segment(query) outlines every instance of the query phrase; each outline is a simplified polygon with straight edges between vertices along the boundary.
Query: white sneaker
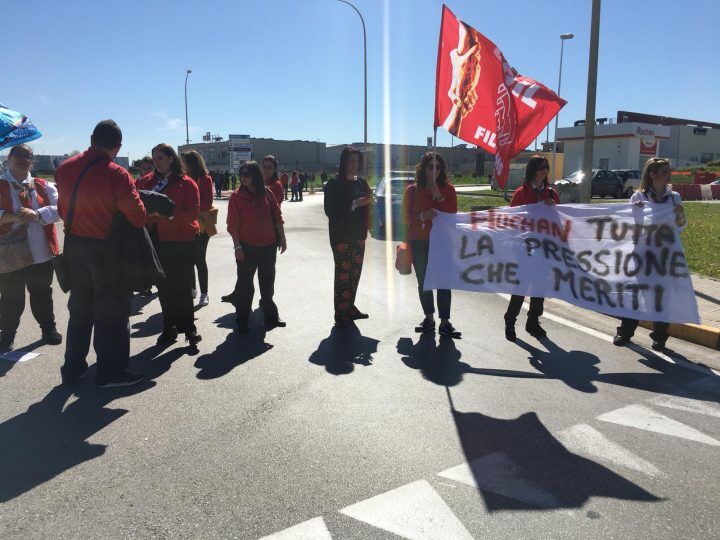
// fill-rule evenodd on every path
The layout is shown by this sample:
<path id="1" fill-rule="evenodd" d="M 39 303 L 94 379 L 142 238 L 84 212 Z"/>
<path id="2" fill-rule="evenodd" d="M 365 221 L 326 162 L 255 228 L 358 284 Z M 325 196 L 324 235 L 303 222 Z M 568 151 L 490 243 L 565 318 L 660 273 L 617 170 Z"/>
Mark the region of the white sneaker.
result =
<path id="1" fill-rule="evenodd" d="M 193 299 L 197 297 L 197 290 L 196 288 L 192 288 L 191 290 L 191 294 Z"/>
<path id="2" fill-rule="evenodd" d="M 207 294 L 201 294 L 199 299 L 198 304 L 200 306 L 205 306 L 209 304 L 209 295 Z"/>

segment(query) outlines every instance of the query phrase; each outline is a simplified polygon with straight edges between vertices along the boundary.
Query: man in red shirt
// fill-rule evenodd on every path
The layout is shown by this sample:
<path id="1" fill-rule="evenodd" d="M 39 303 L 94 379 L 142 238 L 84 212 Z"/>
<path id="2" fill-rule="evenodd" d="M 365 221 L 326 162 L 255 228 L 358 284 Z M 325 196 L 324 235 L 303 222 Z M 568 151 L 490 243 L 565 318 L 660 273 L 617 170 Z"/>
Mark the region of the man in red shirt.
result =
<path id="1" fill-rule="evenodd" d="M 131 292 L 117 285 L 113 245 L 109 239 L 113 218 L 120 211 L 135 228 L 144 226 L 147 216 L 129 172 L 113 162 L 121 147 L 123 133 L 113 120 L 104 120 L 97 124 L 91 137 L 91 145 L 88 150 L 67 160 L 56 170 L 55 179 L 59 195 L 58 211 L 65 223 L 65 240 L 64 253 L 70 277 L 69 319 L 66 342 L 65 361 L 61 369 L 63 383 L 70 384 L 82 377 L 88 369 L 86 358 L 94 328 L 94 347 L 97 357 L 96 383 L 100 387 L 130 386 L 142 382 L 142 375 L 127 371 L 130 351 L 129 317 L 131 305 Z"/>

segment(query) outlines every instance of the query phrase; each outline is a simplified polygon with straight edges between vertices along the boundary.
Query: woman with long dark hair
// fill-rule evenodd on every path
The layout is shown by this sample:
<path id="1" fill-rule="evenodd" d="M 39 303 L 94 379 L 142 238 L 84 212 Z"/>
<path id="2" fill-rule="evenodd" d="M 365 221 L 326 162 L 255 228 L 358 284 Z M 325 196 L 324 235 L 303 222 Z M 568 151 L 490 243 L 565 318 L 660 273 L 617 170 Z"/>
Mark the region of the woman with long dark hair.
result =
<path id="1" fill-rule="evenodd" d="M 279 318 L 278 309 L 273 299 L 277 250 L 284 254 L 287 247 L 279 203 L 271 190 L 266 187 L 261 168 L 256 161 L 247 161 L 240 167 L 239 176 L 241 185 L 231 196 L 228 206 L 227 229 L 233 239 L 235 256 L 237 267 L 237 279 L 236 288 L 233 294 L 233 303 L 236 309 L 236 321 L 239 333 L 249 333 L 249 316 L 251 311 L 254 292 L 253 280 L 257 270 L 266 328 L 283 327 L 287 324 Z"/>
<path id="2" fill-rule="evenodd" d="M 206 259 L 207 249 L 210 237 L 216 233 L 215 222 L 217 214 L 212 212 L 213 198 L 213 185 L 212 180 L 208 173 L 203 157 L 194 149 L 181 154 L 182 163 L 187 171 L 189 177 L 193 179 L 198 186 L 200 199 L 199 216 L 199 221 L 200 232 L 198 236 L 198 250 L 196 264 L 200 291 L 199 306 L 209 305 L 208 287 L 208 269 Z M 193 278 L 192 297 L 196 296 L 196 285 L 194 271 Z"/>
<path id="3" fill-rule="evenodd" d="M 326 183 L 324 191 L 324 210 L 329 219 L 329 236 L 335 264 L 334 297 L 335 323 L 340 327 L 347 327 L 352 320 L 369 318 L 367 314 L 361 312 L 355 305 L 355 301 L 364 259 L 365 243 L 368 231 L 369 213 L 373 200 L 371 189 L 365 180 L 358 176 L 363 166 L 363 155 L 355 148 L 348 146 L 342 151 L 337 175 Z"/>
<path id="4" fill-rule="evenodd" d="M 149 229 L 154 241 L 166 278 L 158 284 L 159 297 L 162 309 L 164 329 L 158 339 L 158 344 L 175 342 L 179 332 L 184 333 L 191 347 L 195 347 L 202 339 L 195 326 L 192 292 L 194 269 L 197 253 L 198 220 L 200 201 L 199 189 L 194 180 L 187 176 L 180 160 L 172 146 L 162 143 L 153 148 L 152 155 L 155 172 L 144 177 L 140 182 L 139 189 L 152 190 L 167 195 L 175 204 L 172 220 L 155 212 L 149 216 Z"/>
<path id="5" fill-rule="evenodd" d="M 647 204 L 672 204 L 675 212 L 675 224 L 680 232 L 686 225 L 686 218 L 679 193 L 672 191 L 669 185 L 672 171 L 669 160 L 659 157 L 652 157 L 645 163 L 639 188 L 631 197 L 629 202 L 641 207 Z M 622 318 L 613 341 L 614 345 L 619 346 L 627 345 L 631 340 L 639 323 L 638 319 Z M 650 335 L 652 342 L 651 349 L 660 351 L 664 349 L 668 336 L 669 322 L 655 321 L 653 331 Z"/>
<path id="6" fill-rule="evenodd" d="M 534 155 L 528 161 L 525 172 L 525 180 L 522 186 L 516 189 L 511 200 L 510 207 L 538 203 L 542 202 L 549 205 L 559 204 L 560 200 L 557 191 L 548 183 L 549 163 L 545 157 Z M 525 328 L 528 333 L 537 338 L 542 338 L 546 336 L 546 331 L 541 327 L 539 320 L 544 308 L 544 297 L 531 297 L 527 320 Z M 524 296 L 512 295 L 506 312 L 504 316 L 505 322 L 505 337 L 510 341 L 516 341 L 515 323 L 524 302 Z"/>
<path id="7" fill-rule="evenodd" d="M 407 187 L 403 199 L 403 214 L 407 230 L 407 240 L 410 245 L 417 282 L 420 301 L 425 317 L 415 328 L 417 333 L 434 332 L 436 327 L 434 317 L 435 312 L 433 291 L 424 291 L 424 284 L 428 261 L 430 245 L 429 239 L 433 220 L 439 211 L 450 213 L 457 213 L 457 195 L 454 187 L 448 178 L 446 164 L 442 156 L 432 152 L 426 152 L 416 166 L 415 183 Z M 439 335 L 457 339 L 461 337 L 461 333 L 454 328 L 450 321 L 451 299 L 451 291 L 447 289 L 437 289 L 437 304 L 440 320 Z"/>

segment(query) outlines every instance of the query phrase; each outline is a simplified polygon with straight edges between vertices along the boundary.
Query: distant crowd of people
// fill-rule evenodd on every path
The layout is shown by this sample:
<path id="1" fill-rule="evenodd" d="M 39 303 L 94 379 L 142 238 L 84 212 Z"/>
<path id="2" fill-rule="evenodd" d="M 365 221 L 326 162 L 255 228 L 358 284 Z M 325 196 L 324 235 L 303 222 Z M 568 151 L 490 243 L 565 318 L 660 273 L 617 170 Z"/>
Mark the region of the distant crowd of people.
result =
<path id="1" fill-rule="evenodd" d="M 0 354 L 12 350 L 28 290 L 32 314 L 40 326 L 42 342 L 55 346 L 64 341 L 55 324 L 52 292 L 53 272 L 69 292 L 69 316 L 61 378 L 68 385 L 85 376 L 91 338 L 97 357 L 96 384 L 101 387 L 128 386 L 142 381 L 142 375 L 129 370 L 130 345 L 129 322 L 132 292 L 122 273 L 128 265 L 145 265 L 154 274 L 164 324 L 156 343 L 171 344 L 183 333 L 189 346 L 195 349 L 202 339 L 195 324 L 194 298 L 200 285 L 199 306 L 209 303 L 206 254 L 210 238 L 216 233 L 218 211 L 213 202 L 228 185 L 234 188 L 228 202 L 226 225 L 232 240 L 237 272 L 235 290 L 221 299 L 234 305 L 237 332 L 249 333 L 256 272 L 266 328 L 285 327 L 274 299 L 277 253 L 288 249 L 281 207 L 291 188 L 291 201 L 299 201 L 310 177 L 302 171 L 278 171 L 278 160 L 272 155 L 243 163 L 236 176 L 208 170 L 201 155 L 192 149 L 179 156 L 170 145 L 159 143 L 140 164 L 140 175 L 136 179 L 113 161 L 122 146 L 122 132 L 113 120 L 104 120 L 93 129 L 90 148 L 59 165 L 54 184 L 32 176 L 33 150 L 26 144 L 11 148 L 7 169 L 0 177 L 0 247 L 5 255 L 0 260 Z M 355 305 L 375 197 L 368 183 L 361 175 L 364 160 L 361 151 L 349 146 L 342 151 L 337 175 L 329 179 L 323 172 L 324 210 L 328 219 L 330 248 L 334 259 L 334 320 L 340 330 L 370 316 Z M 447 338 L 458 339 L 462 335 L 451 322 L 451 290 L 425 291 L 423 286 L 428 263 L 432 223 L 438 212 L 457 213 L 457 195 L 442 155 L 429 152 L 422 156 L 415 170 L 415 180 L 403 193 L 402 210 L 423 317 L 414 330 L 419 333 L 436 332 Z M 663 158 L 652 158 L 646 163 L 640 188 L 629 201 L 635 204 L 673 204 L 679 228 L 685 225 L 679 196 L 669 188 L 670 164 Z M 524 184 L 515 191 L 511 205 L 560 203 L 557 192 L 548 182 L 549 163 L 544 157 L 534 156 L 527 163 Z M 525 330 L 539 339 L 547 334 L 540 324 L 544 298 L 531 298 Z M 515 324 L 524 299 L 513 295 L 504 316 L 506 339 L 516 340 Z M 614 341 L 619 346 L 629 343 L 639 322 L 623 318 Z M 667 324 L 657 323 L 652 335 L 654 349 L 663 349 L 667 338 Z M 126 236 L 140 243 L 143 262 L 128 255 Z M 62 218 L 65 230 L 64 250 L 61 255 L 55 224 Z M 436 305 L 439 324 L 435 322 Z"/>

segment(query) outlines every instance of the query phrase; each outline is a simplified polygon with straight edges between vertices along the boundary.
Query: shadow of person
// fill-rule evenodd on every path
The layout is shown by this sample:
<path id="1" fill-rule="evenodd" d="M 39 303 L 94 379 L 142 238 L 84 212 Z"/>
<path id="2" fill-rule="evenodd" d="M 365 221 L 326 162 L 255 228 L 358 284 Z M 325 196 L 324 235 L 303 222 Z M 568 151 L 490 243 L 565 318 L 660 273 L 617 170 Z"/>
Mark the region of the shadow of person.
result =
<path id="1" fill-rule="evenodd" d="M 412 338 L 404 337 L 399 339 L 396 348 L 398 353 L 405 356 L 401 359 L 405 365 L 413 369 L 420 370 L 424 378 L 429 381 L 442 386 L 454 386 L 462 382 L 464 373 L 470 372 L 472 368 L 467 364 L 460 362 L 461 352 L 457 349 L 453 339 L 441 337 L 437 343 L 435 333 L 426 332 L 421 334 L 416 344 L 412 344 Z"/>
<path id="2" fill-rule="evenodd" d="M 593 383 L 600 371 L 598 366 L 601 361 L 597 356 L 586 351 L 565 351 L 549 338 L 545 337 L 540 341 L 548 348 L 547 352 L 533 346 L 521 339 L 517 339 L 516 343 L 530 354 L 529 361 L 534 368 L 549 378 L 560 380 L 572 388 L 582 392 L 595 393 L 598 389 Z"/>
<path id="3" fill-rule="evenodd" d="M 26 492 L 81 463 L 95 458 L 105 453 L 106 445 L 89 443 L 89 438 L 128 412 L 124 409 L 113 409 L 106 406 L 113 400 L 142 392 L 154 386 L 155 382 L 147 380 L 139 385 L 127 388 L 110 390 L 98 389 L 84 381 L 72 387 L 61 385 L 54 387 L 41 401 L 30 406 L 28 410 L 0 424 L 0 502 L 5 502 Z M 72 395 L 78 396 L 76 400 L 65 406 Z M 86 378 L 91 378 L 90 372 Z"/>
<path id="4" fill-rule="evenodd" d="M 139 315 L 143 313 L 142 309 L 158 297 L 157 293 L 154 293 L 148 296 L 134 295 L 131 301 L 131 316 Z"/>
<path id="5" fill-rule="evenodd" d="M 263 322 L 262 310 L 258 309 L 251 314 L 251 333 L 243 334 L 233 331 L 228 334 L 224 342 L 219 345 L 213 352 L 199 356 L 194 365 L 198 369 L 197 378 L 204 380 L 219 378 L 226 375 L 236 367 L 270 350 L 274 346 L 265 341 L 266 331 Z M 214 322 L 221 328 L 235 329 L 235 314 L 231 313 L 223 316 Z"/>
<path id="6" fill-rule="evenodd" d="M 18 353 L 23 352 L 24 353 L 31 352 L 44 345 L 44 340 L 36 340 L 36 341 L 24 346 L 17 348 L 15 348 L 13 352 L 17 354 Z M 18 362 L 7 359 L 0 355 L 0 377 L 4 376 L 7 372 L 11 370 Z"/>
<path id="7" fill-rule="evenodd" d="M 475 486 L 481 494 L 489 511 L 526 509 L 533 510 L 581 508 L 592 496 L 646 502 L 657 502 L 661 499 L 605 467 L 569 451 L 549 432 L 534 412 L 526 413 L 515 419 L 498 419 L 475 412 L 460 412 L 455 409 L 448 388 L 448 396 L 458 435 L 467 464 L 442 472 L 441 476 Z"/>
<path id="8" fill-rule="evenodd" d="M 367 366 L 372 364 L 373 356 L 377 351 L 379 340 L 363 336 L 355 323 L 341 329 L 336 326 L 332 328 L 329 336 L 321 341 L 317 349 L 309 356 L 309 362 L 320 366 L 324 366 L 327 372 L 333 375 L 344 375 L 352 373 L 356 364 Z"/>
<path id="9" fill-rule="evenodd" d="M 131 328 L 135 330 L 135 331 L 131 333 L 131 337 L 147 337 L 160 334 L 163 329 L 163 317 L 162 313 L 155 313 L 145 320 L 132 324 Z"/>

